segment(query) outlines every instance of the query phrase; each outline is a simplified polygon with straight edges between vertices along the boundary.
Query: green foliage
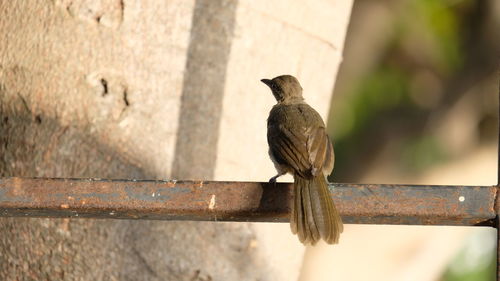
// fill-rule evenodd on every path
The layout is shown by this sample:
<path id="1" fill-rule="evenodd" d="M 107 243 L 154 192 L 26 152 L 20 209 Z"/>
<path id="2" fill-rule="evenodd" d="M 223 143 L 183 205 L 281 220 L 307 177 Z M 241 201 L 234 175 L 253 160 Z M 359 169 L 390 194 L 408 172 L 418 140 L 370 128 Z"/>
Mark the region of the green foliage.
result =
<path id="1" fill-rule="evenodd" d="M 464 247 L 454 259 L 446 270 L 441 279 L 441 281 L 492 281 L 496 280 L 496 234 L 481 232 L 471 235 L 467 240 Z"/>
<path id="2" fill-rule="evenodd" d="M 356 177 L 349 178 L 373 163 L 375 156 L 389 143 L 393 165 L 406 174 L 417 174 L 450 157 L 447 153 L 447 144 L 437 137 L 434 120 L 437 112 L 443 112 L 449 109 L 457 94 L 453 84 L 468 73 L 467 58 L 475 58 L 469 54 L 479 51 L 475 47 L 476 42 L 468 36 L 474 32 L 482 32 L 479 28 L 480 24 L 472 25 L 475 21 L 479 22 L 482 18 L 475 13 L 486 6 L 472 0 L 409 0 L 405 1 L 384 1 L 390 11 L 392 26 L 383 37 L 386 41 L 381 53 L 374 54 L 379 60 L 374 68 L 371 64 L 365 67 L 369 72 L 350 81 L 351 85 L 342 88 L 350 90 L 346 93 L 340 93 L 343 99 L 340 104 L 334 104 L 331 124 L 335 130 L 331 133 L 335 142 L 336 164 L 334 181 L 357 181 Z M 495 280 L 495 259 L 493 254 L 484 258 L 480 266 L 476 266 L 466 270 L 453 270 L 453 268 L 461 268 L 470 256 L 463 251 L 445 273 L 441 281 L 484 281 Z M 362 61 L 351 58 L 344 63 L 364 64 Z M 477 15 L 475 19 L 470 15 Z"/>
<path id="3" fill-rule="evenodd" d="M 366 153 L 370 148 L 360 149 L 360 146 L 375 146 L 374 142 L 381 138 L 385 138 L 400 144 L 397 148 L 400 156 L 395 164 L 403 167 L 406 172 L 418 172 L 446 158 L 445 145 L 441 144 L 431 133 L 422 131 L 428 117 L 432 112 L 432 108 L 423 108 L 411 94 L 415 95 L 415 88 L 422 92 L 422 96 L 435 94 L 427 90 L 430 85 L 415 85 L 416 78 L 424 72 L 436 79 L 438 90 L 443 80 L 453 75 L 463 64 L 462 60 L 464 56 L 462 48 L 464 38 L 461 37 L 462 11 L 471 5 L 469 0 L 458 1 L 432 0 L 408 0 L 398 6 L 399 10 L 394 12 L 393 29 L 387 30 L 390 34 L 376 67 L 362 77 L 357 78 L 354 86 L 346 87 L 352 90 L 344 95 L 345 99 L 340 107 L 335 107 L 335 117 L 332 121 L 335 130 L 333 134 L 336 144 L 338 162 L 348 163 L 350 158 L 356 158 L 356 153 Z M 336 174 L 341 177 L 344 170 L 337 166 Z M 397 127 L 405 122 L 406 130 Z M 362 159 L 361 154 L 357 159 Z"/>
<path id="4" fill-rule="evenodd" d="M 460 47 L 461 46 L 460 33 L 460 15 L 456 8 L 456 4 L 465 5 L 467 1 L 418 0 L 408 1 L 407 12 L 402 14 L 399 20 L 402 27 L 400 32 L 410 37 L 417 37 L 408 40 L 416 42 L 420 41 L 419 46 L 417 46 L 425 57 L 426 63 L 430 63 L 437 71 L 446 74 L 459 68 L 462 64 L 461 58 L 463 57 Z"/>
<path id="5" fill-rule="evenodd" d="M 404 144 L 402 150 L 402 155 L 401 159 L 404 164 L 403 166 L 411 170 L 417 171 L 421 171 L 430 166 L 436 164 L 440 162 L 446 158 L 440 143 L 434 136 L 430 135 L 425 135 L 418 138 L 412 139 L 407 140 Z"/>
<path id="6" fill-rule="evenodd" d="M 401 70 L 388 66 L 383 66 L 379 69 L 369 74 L 359 86 L 355 89 L 355 93 L 349 95 L 348 106 L 346 111 L 340 113 L 342 117 L 342 122 L 337 125 L 336 136 L 340 138 L 350 135 L 371 125 L 376 116 L 383 112 L 399 106 L 404 102 L 408 102 L 408 82 L 407 76 Z"/>
<path id="7" fill-rule="evenodd" d="M 447 271 L 442 278 L 441 281 L 496 281 L 495 271 L 496 273 L 496 262 L 493 257 L 486 266 L 473 269 L 473 270 L 465 272 L 457 272 Z"/>

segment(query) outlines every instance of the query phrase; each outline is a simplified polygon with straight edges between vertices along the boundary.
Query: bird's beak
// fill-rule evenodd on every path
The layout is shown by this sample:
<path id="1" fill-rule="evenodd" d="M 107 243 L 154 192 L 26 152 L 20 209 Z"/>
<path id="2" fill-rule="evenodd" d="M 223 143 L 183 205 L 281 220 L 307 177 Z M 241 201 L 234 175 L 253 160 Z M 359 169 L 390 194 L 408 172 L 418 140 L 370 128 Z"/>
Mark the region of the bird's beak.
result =
<path id="1" fill-rule="evenodd" d="M 262 82 L 268 86 L 271 87 L 272 83 L 272 80 L 268 79 L 261 79 L 261 83 Z"/>

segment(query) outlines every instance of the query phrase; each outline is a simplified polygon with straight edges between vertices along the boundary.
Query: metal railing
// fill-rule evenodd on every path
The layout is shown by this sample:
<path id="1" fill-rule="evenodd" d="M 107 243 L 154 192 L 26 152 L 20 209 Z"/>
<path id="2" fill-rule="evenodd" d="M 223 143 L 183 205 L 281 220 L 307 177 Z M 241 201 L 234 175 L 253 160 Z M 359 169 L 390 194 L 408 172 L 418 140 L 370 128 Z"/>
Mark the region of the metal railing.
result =
<path id="1" fill-rule="evenodd" d="M 0 178 L 0 216 L 98 218 L 136 219 L 223 221 L 282 222 L 288 222 L 289 203 L 292 193 L 293 184 L 283 183 L 276 184 L 253 182 L 184 181 L 76 179 L 14 178 Z M 486 226 L 498 228 L 499 224 L 498 216 L 500 203 L 498 193 L 498 186 L 446 186 L 347 184 L 336 183 L 330 185 L 332 195 L 345 223 L 382 224 L 439 225 Z M 497 280 L 500 280 L 498 251 L 497 247 Z M 497 243 L 500 238 L 497 233 Z"/>
<path id="2" fill-rule="evenodd" d="M 0 216 L 111 218 L 136 219 L 275 222 L 288 222 L 289 203 L 292 193 L 292 184 L 284 183 L 276 184 L 253 182 L 120 180 L 81 179 L 3 178 L 0 182 Z M 450 186 L 343 184 L 330 184 L 332 195 L 345 223 L 382 224 L 496 226 L 496 214 L 495 203 L 497 199 L 497 186 Z"/>

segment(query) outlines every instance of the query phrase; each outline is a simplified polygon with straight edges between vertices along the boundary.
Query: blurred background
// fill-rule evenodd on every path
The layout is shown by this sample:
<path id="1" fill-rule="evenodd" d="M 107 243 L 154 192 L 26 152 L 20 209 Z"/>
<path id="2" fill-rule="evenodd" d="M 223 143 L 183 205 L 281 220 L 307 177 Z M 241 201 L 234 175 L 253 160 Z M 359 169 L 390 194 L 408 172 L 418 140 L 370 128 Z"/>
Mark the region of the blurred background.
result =
<path id="1" fill-rule="evenodd" d="M 332 101 L 328 124 L 335 145 L 336 166 L 330 180 L 334 182 L 461 185 L 496 185 L 500 31 L 500 0 L 431 0 L 381 1 L 355 0 L 345 43 L 344 58 L 339 71 Z M 348 226 L 342 242 L 336 250 L 321 247 L 308 249 L 301 280 L 333 280 L 325 274 L 314 274 L 329 266 L 335 266 L 337 280 L 436 280 L 447 281 L 470 280 L 495 280 L 495 258 L 496 232 L 490 228 L 377 226 Z"/>

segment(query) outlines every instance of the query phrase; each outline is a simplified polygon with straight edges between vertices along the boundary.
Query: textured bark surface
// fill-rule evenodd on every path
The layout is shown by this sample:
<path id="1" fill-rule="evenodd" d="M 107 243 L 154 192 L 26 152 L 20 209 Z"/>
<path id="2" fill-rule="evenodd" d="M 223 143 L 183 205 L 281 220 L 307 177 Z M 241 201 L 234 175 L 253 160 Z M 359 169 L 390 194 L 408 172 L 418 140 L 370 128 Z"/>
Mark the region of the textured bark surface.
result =
<path id="1" fill-rule="evenodd" d="M 248 224 L 111 220 L 2 218 L 0 222 L 0 280 L 215 280 L 224 280 L 228 277 L 243 280 L 251 280 L 266 272 L 252 270 L 261 263 L 256 247 L 255 235 Z M 24 107 L 24 102 L 19 98 L 9 102 L 1 100 L 0 152 L 1 156 L 0 169 L 2 176 L 52 176 L 65 177 L 144 178 L 155 177 L 121 158 L 117 152 L 91 138 L 84 130 L 61 125 L 43 115 L 32 116 Z M 16 104 L 21 106 L 18 111 L 12 105 Z"/>
<path id="2" fill-rule="evenodd" d="M 286 71 L 286 67 L 273 69 L 276 59 L 285 61 L 291 53 L 298 56 L 288 63 L 305 68 L 302 77 L 309 77 L 325 64 L 307 63 L 300 53 L 314 50 L 324 33 L 313 35 L 281 21 L 294 21 L 265 14 L 264 1 L 254 8 L 235 1 L 189 1 L 65 0 L 33 1 L 0 1 L 0 176 L 50 177 L 139 178 L 146 179 L 163 178 L 204 179 L 237 177 L 253 180 L 267 179 L 274 172 L 265 152 L 265 116 L 272 105 L 271 96 L 252 101 L 258 108 L 251 111 L 247 102 L 262 75 L 279 75 L 273 71 Z M 141 221 L 117 220 L 0 218 L 0 280 L 292 280 L 297 278 L 303 250 L 285 225 L 230 223 Z M 294 49 L 281 56 L 276 48 L 257 62 L 246 63 L 260 49 L 259 44 L 245 43 L 260 27 L 247 23 L 252 17 L 294 34 L 293 43 L 308 42 L 310 49 Z M 322 48 L 323 54 L 328 54 L 329 69 L 337 69 L 351 1 L 342 10 L 334 12 L 343 17 L 342 33 L 334 38 L 337 49 Z M 306 80 L 316 100 L 329 99 L 335 75 L 329 72 L 321 87 L 315 88 L 310 78 Z M 238 156 L 231 148 L 235 142 L 247 147 L 242 155 L 250 158 L 245 168 L 232 165 Z M 267 39 L 284 42 L 277 45 L 281 48 L 289 44 L 285 34 Z M 251 124 L 244 133 L 239 131 L 242 125 L 230 121 L 244 115 L 243 125 Z M 243 96 L 242 104 L 234 103 L 234 94 Z M 233 131 L 229 138 L 221 130 Z M 230 102 L 235 106 L 228 109 L 225 102 Z M 297 2 L 293 11 L 302 10 Z M 330 21 L 329 13 L 320 16 Z M 264 63 L 266 57 L 275 59 Z M 262 73 L 267 66 L 272 70 Z M 247 93 L 241 93 L 250 84 Z M 279 5 L 288 6 L 287 0 Z M 262 88 L 262 95 L 269 94 Z"/>

